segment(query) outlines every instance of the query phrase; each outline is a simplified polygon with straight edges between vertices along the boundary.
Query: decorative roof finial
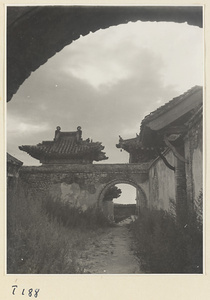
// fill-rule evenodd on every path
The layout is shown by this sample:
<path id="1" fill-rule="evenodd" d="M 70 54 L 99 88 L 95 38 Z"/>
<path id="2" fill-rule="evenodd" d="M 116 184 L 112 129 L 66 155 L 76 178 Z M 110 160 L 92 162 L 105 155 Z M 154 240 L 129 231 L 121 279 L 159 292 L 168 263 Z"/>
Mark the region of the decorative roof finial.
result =
<path id="1" fill-rule="evenodd" d="M 76 132 L 77 138 L 77 140 L 78 142 L 82 140 L 82 133 L 81 126 L 78 126 L 77 129 L 77 134 Z"/>

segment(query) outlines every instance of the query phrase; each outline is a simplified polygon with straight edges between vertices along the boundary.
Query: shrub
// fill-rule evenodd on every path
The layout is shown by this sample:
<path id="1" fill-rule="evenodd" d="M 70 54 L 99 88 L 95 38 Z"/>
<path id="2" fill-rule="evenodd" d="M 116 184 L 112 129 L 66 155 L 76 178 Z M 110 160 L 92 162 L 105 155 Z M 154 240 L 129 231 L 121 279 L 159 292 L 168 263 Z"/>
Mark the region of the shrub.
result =
<path id="1" fill-rule="evenodd" d="M 121 189 L 117 188 L 119 187 L 113 186 L 109 188 L 106 192 L 104 196 L 103 202 L 104 201 L 111 201 L 115 198 L 116 199 L 120 197 L 122 192 Z"/>
<path id="2" fill-rule="evenodd" d="M 193 215 L 188 223 L 184 226 L 177 223 L 174 217 L 174 215 L 162 210 L 152 210 L 144 209 L 140 214 L 138 219 L 133 224 L 131 228 L 133 230 L 136 241 L 136 253 L 140 260 L 141 268 L 147 273 L 202 273 L 202 231 L 197 222 L 197 218 Z"/>
<path id="3" fill-rule="evenodd" d="M 47 215 L 50 220 L 56 220 L 60 225 L 69 228 L 92 229 L 109 226 L 110 224 L 108 220 L 104 215 L 101 210 L 97 207 L 90 207 L 83 211 L 81 207 L 72 207 L 68 202 L 64 203 L 59 200 L 60 199 L 54 200 L 48 198 L 43 203 L 43 207 Z"/>

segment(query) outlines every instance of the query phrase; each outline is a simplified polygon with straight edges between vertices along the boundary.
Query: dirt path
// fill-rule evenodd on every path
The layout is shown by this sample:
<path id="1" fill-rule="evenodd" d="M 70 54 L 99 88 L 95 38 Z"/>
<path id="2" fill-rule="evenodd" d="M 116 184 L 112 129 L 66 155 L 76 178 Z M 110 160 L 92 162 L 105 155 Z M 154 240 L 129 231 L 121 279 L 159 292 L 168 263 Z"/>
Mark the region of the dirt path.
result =
<path id="1" fill-rule="evenodd" d="M 91 242 L 86 248 L 81 257 L 80 262 L 84 267 L 85 273 L 106 274 L 137 274 L 142 273 L 140 270 L 138 261 L 133 252 L 132 248 L 133 240 L 131 234 L 126 226 L 126 222 L 115 227 L 111 228 L 105 233 L 97 239 Z"/>

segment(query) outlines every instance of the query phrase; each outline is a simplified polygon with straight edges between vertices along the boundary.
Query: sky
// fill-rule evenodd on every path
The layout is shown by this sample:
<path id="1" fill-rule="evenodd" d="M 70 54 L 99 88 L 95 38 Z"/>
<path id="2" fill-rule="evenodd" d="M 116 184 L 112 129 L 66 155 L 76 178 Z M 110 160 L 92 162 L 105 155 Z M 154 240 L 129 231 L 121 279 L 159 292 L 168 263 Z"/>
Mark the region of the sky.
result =
<path id="1" fill-rule="evenodd" d="M 139 22 L 115 26 L 89 34 L 68 45 L 32 74 L 22 85 L 9 103 L 7 109 L 7 152 L 24 162 L 24 165 L 39 165 L 38 161 L 32 158 L 26 153 L 17 148 L 21 145 L 35 145 L 45 140 L 52 140 L 57 126 L 61 126 L 61 131 L 76 131 L 77 126 L 81 126 L 84 139 L 90 138 L 94 141 L 100 141 L 105 146 L 104 150 L 109 159 L 101 163 L 127 163 L 129 159 L 128 153 L 115 148 L 120 136 L 125 139 L 135 137 L 140 130 L 140 123 L 145 116 L 173 98 L 179 96 L 195 85 L 203 85 L 203 30 L 195 26 L 190 26 L 185 23 L 181 24 L 170 22 Z"/>
<path id="2" fill-rule="evenodd" d="M 122 192 L 119 198 L 113 199 L 113 202 L 119 204 L 136 204 L 136 188 L 128 184 L 116 184 L 116 188 L 117 186 L 121 191 Z"/>

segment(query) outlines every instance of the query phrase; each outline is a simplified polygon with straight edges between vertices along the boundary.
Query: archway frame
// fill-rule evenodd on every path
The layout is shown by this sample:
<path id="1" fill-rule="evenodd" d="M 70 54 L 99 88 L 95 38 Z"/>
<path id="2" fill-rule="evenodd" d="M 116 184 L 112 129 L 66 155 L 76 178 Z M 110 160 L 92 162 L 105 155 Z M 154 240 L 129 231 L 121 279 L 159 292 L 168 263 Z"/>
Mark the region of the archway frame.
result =
<path id="1" fill-rule="evenodd" d="M 47 60 L 68 45 L 79 38 L 97 30 L 104 29 L 121 24 L 125 24 L 129 22 L 144 21 L 160 22 L 161 21 L 181 23 L 187 22 L 190 25 L 201 27 L 203 26 L 202 13 L 202 6 L 147 6 L 143 5 L 133 6 L 102 6 L 98 5 L 94 6 L 50 6 L 44 6 L 15 7 L 7 6 L 7 101 L 9 101 L 29 75 L 48 61 Z M 69 31 L 63 30 L 70 27 Z"/>
<path id="2" fill-rule="evenodd" d="M 132 186 L 138 190 L 140 191 L 144 198 L 144 202 L 148 204 L 148 200 L 145 192 L 141 186 L 134 181 L 129 179 L 116 179 L 109 181 L 103 188 L 99 194 L 97 203 L 99 207 L 102 203 L 104 198 L 104 196 L 106 192 L 109 188 L 118 184 L 127 184 Z"/>

